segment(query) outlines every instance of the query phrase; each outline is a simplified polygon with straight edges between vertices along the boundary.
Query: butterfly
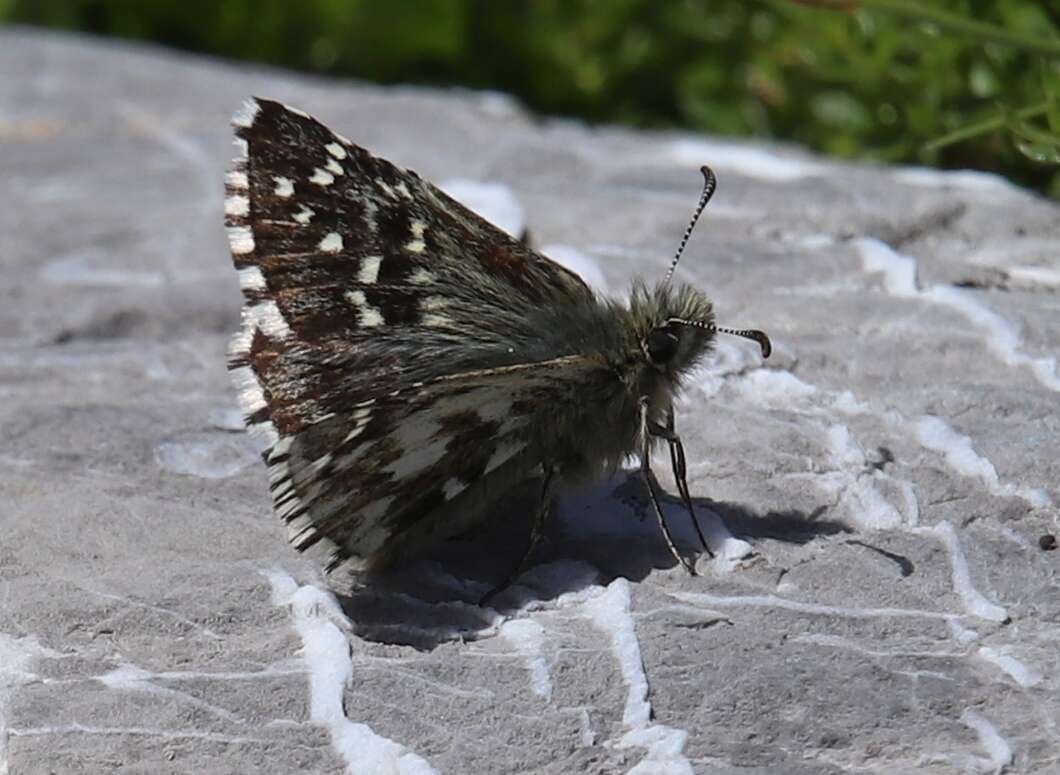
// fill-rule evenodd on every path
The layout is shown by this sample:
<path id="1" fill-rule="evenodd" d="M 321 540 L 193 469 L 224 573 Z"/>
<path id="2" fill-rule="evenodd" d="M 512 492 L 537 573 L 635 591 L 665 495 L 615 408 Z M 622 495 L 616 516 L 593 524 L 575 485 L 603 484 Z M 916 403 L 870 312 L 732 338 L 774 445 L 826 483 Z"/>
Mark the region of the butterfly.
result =
<path id="1" fill-rule="evenodd" d="M 674 424 L 673 400 L 686 376 L 710 352 L 719 331 L 756 340 L 767 358 L 772 346 L 764 332 L 716 327 L 711 301 L 699 289 L 673 283 L 672 274 L 697 220 L 716 188 L 715 175 L 704 166 L 704 191 L 664 281 L 651 285 L 637 280 L 626 303 L 599 296 L 577 275 L 503 232 L 415 174 L 371 154 L 295 107 L 255 98 L 232 120 L 239 154 L 226 176 L 225 225 L 244 300 L 241 328 L 230 343 L 229 367 L 248 428 L 262 438 L 274 511 L 287 523 L 289 539 L 299 551 L 320 544 L 329 549 L 326 571 L 347 563 L 353 570 L 380 570 L 484 521 L 499 498 L 526 481 L 541 481 L 528 550 L 506 584 L 524 571 L 542 534 L 557 483 L 590 481 L 614 470 L 630 455 L 640 455 L 640 469 L 666 544 L 678 562 L 694 575 L 694 566 L 679 552 L 660 508 L 650 452 L 656 444 L 667 443 L 678 490 L 706 552 L 711 552 L 698 524 L 686 481 L 686 457 Z"/>

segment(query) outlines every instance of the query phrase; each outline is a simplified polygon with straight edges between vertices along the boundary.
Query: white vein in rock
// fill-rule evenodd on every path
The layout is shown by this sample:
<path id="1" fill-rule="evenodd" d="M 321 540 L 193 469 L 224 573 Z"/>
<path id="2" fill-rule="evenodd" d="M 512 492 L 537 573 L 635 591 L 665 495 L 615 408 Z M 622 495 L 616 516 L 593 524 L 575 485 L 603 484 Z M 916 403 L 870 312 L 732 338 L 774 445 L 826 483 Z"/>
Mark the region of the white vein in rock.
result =
<path id="1" fill-rule="evenodd" d="M 913 609 L 891 608 L 859 608 L 809 603 L 787 599 L 772 595 L 720 596 L 704 593 L 682 592 L 671 592 L 671 597 L 693 605 L 706 606 L 736 606 L 778 608 L 804 613 L 850 619 L 899 618 L 920 618 L 942 620 L 954 619 L 955 614 Z"/>
<path id="2" fill-rule="evenodd" d="M 194 730 L 179 730 L 133 726 L 129 727 L 97 727 L 76 723 L 61 725 L 15 729 L 11 729 L 11 736 L 30 737 L 79 734 L 88 735 L 134 735 L 167 740 L 176 740 L 197 739 L 234 744 L 271 744 L 276 741 L 265 738 L 244 736 L 237 736 Z M 0 768 L 0 774 L 7 775 L 4 770 Z"/>
<path id="3" fill-rule="evenodd" d="M 949 466 L 959 474 L 979 479 L 993 495 L 1021 497 L 1037 509 L 1051 505 L 1051 499 L 1047 493 L 1037 488 L 1019 487 L 1011 483 L 1002 483 L 993 464 L 986 458 L 975 452 L 970 438 L 959 433 L 939 417 L 925 415 L 912 422 L 912 426 L 919 442 L 928 449 L 941 453 Z"/>
<path id="4" fill-rule="evenodd" d="M 40 645 L 34 636 L 17 638 L 0 632 L 0 775 L 9 775 L 8 750 L 8 734 L 17 734 L 16 730 L 9 729 L 8 703 L 14 690 L 17 686 L 31 682 L 37 678 L 32 669 L 38 657 L 59 656 L 54 652 Z"/>
<path id="5" fill-rule="evenodd" d="M 981 772 L 990 772 L 999 773 L 1013 761 L 1013 753 L 1008 743 L 999 733 L 992 723 L 974 709 L 968 708 L 962 714 L 959 721 L 976 732 L 980 742 L 989 757 L 985 760 L 980 759 L 974 763 Z"/>
<path id="6" fill-rule="evenodd" d="M 830 479 L 840 502 L 860 525 L 875 530 L 896 528 L 905 525 L 916 525 L 919 519 L 919 508 L 911 483 L 893 478 L 881 470 L 872 470 L 862 448 L 851 435 L 848 426 L 836 423 L 829 426 L 826 433 L 831 462 L 838 470 L 816 477 L 820 483 L 827 486 Z M 880 491 L 876 485 L 893 482 L 902 493 L 905 507 L 904 512 L 896 508 Z"/>
<path id="7" fill-rule="evenodd" d="M 844 423 L 832 423 L 824 429 L 831 463 L 837 470 L 788 474 L 789 478 L 807 478 L 837 500 L 860 526 L 874 530 L 916 525 L 919 521 L 919 506 L 912 483 L 881 470 L 872 470 L 861 447 Z M 722 343 L 718 346 L 716 363 L 697 372 L 696 383 L 709 398 L 727 385 L 748 402 L 766 409 L 817 417 L 831 417 L 837 411 L 847 414 L 870 413 L 871 408 L 848 391 L 838 392 L 821 389 L 785 370 L 756 368 L 761 361 L 747 350 Z M 895 506 L 879 488 L 888 484 L 901 494 L 901 504 Z M 701 465 L 693 463 L 692 470 L 698 470 Z"/>
<path id="8" fill-rule="evenodd" d="M 367 775 L 385 772 L 400 775 L 437 775 L 437 771 L 424 759 L 401 745 L 376 733 L 367 725 L 353 722 L 344 714 L 343 691 L 352 678 L 352 666 L 347 635 L 342 631 L 350 626 L 333 595 L 312 585 L 299 586 L 291 576 L 282 570 L 275 570 L 266 574 L 272 587 L 273 602 L 290 610 L 294 625 L 303 643 L 302 656 L 309 670 L 311 720 L 322 724 L 328 729 L 333 747 L 346 764 L 348 774 Z"/>
<path id="9" fill-rule="evenodd" d="M 535 694 L 543 698 L 546 702 L 551 700 L 552 686 L 547 664 L 543 654 L 545 635 L 544 627 L 532 619 L 515 619 L 505 622 L 500 629 L 500 633 L 517 651 L 524 661 L 530 674 L 532 688 Z"/>
<path id="10" fill-rule="evenodd" d="M 984 335 L 987 347 L 1007 366 L 1029 368 L 1039 382 L 1052 391 L 1060 392 L 1060 379 L 1057 375 L 1056 359 L 1051 357 L 1032 358 L 1021 351 L 1022 342 L 1017 330 L 1012 324 L 990 309 L 969 292 L 956 287 L 937 285 L 921 291 L 916 286 L 916 259 L 896 252 L 889 245 L 873 238 L 859 238 L 855 243 L 866 271 L 883 273 L 885 290 L 895 297 L 916 299 L 950 309 L 963 317 Z"/>
<path id="11" fill-rule="evenodd" d="M 1032 687 L 1041 683 L 1043 676 L 1038 670 L 1028 666 L 1008 653 L 986 646 L 981 646 L 976 654 L 983 659 L 997 666 L 1014 680 L 1022 687 Z"/>
<path id="12" fill-rule="evenodd" d="M 956 593 L 961 599 L 967 613 L 989 621 L 1004 622 L 1009 618 L 1006 609 L 986 599 L 974 586 L 964 553 L 961 547 L 956 531 L 949 522 L 940 522 L 935 525 L 918 528 L 914 532 L 934 535 L 943 543 L 950 557 L 952 582 Z"/>
<path id="13" fill-rule="evenodd" d="M 635 746 L 647 749 L 646 757 L 628 772 L 633 775 L 692 775 L 693 770 L 690 763 L 683 753 L 687 732 L 666 725 L 651 723 L 652 710 L 648 697 L 649 688 L 631 610 L 630 584 L 626 579 L 620 578 L 614 581 L 600 594 L 585 602 L 585 610 L 595 626 L 609 637 L 611 649 L 617 659 L 624 682 L 628 689 L 623 715 L 623 724 L 627 730 L 615 745 L 621 748 Z"/>
<path id="14" fill-rule="evenodd" d="M 243 719 L 226 709 L 202 700 L 186 692 L 157 685 L 151 682 L 157 675 L 131 664 L 126 664 L 94 678 L 111 690 L 133 691 L 154 694 L 191 705 L 230 722 L 245 723 Z"/>

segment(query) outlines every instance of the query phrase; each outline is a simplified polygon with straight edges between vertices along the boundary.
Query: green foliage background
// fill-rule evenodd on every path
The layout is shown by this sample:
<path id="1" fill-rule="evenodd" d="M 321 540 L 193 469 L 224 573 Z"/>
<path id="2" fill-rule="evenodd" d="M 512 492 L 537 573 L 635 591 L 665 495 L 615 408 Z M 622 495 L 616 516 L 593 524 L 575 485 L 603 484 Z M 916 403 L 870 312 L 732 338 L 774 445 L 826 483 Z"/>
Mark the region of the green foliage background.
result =
<path id="1" fill-rule="evenodd" d="M 663 0 L 305 0 L 301 2 L 236 0 L 0 0 L 0 19 L 152 41 L 199 52 L 387 83 L 459 84 L 511 92 L 537 111 L 640 126 L 684 126 L 715 133 L 787 139 L 839 156 L 992 170 L 1060 199 L 1060 0 Z M 935 11 L 1005 31 L 1008 41 L 928 20 Z M 963 129 L 972 137 L 937 149 L 931 141 Z"/>

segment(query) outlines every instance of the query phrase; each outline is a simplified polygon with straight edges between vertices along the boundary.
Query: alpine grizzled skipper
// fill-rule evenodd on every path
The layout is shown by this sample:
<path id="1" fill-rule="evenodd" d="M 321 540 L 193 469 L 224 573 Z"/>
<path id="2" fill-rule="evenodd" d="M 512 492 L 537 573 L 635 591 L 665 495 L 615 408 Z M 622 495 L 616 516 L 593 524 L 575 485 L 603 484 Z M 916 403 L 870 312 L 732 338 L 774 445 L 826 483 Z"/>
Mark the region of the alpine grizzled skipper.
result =
<path id="1" fill-rule="evenodd" d="M 250 100 L 233 121 L 240 154 L 227 174 L 225 213 L 230 246 L 244 298 L 241 328 L 230 343 L 229 366 L 249 428 L 263 436 L 273 507 L 288 525 L 290 540 L 300 551 L 320 542 L 330 548 L 329 571 L 346 561 L 357 569 L 379 569 L 484 520 L 496 499 L 527 479 L 541 477 L 541 488 L 528 549 L 514 577 L 525 568 L 546 520 L 555 481 L 596 479 L 635 452 L 662 534 L 673 556 L 692 574 L 694 566 L 678 552 L 658 502 L 649 451 L 660 441 L 667 442 L 680 495 L 707 552 L 686 484 L 684 449 L 674 427 L 673 398 L 686 374 L 710 351 L 718 331 L 757 340 L 767 358 L 772 347 L 764 332 L 715 327 L 712 304 L 700 290 L 670 282 L 679 257 L 716 184 L 713 173 L 704 166 L 705 188 L 665 279 L 651 287 L 637 280 L 626 304 L 600 297 L 573 273 L 518 242 L 411 172 L 372 155 L 301 111 L 270 100 Z"/>

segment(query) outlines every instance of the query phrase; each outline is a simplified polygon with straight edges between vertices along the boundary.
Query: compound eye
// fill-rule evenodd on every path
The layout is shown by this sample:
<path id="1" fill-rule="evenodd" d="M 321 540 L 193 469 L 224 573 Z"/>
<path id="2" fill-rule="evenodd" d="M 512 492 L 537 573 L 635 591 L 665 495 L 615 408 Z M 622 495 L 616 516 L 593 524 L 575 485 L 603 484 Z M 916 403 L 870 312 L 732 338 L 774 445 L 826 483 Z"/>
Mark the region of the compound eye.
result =
<path id="1" fill-rule="evenodd" d="M 678 337 L 671 328 L 665 327 L 652 330 L 648 336 L 645 345 L 648 356 L 651 362 L 656 365 L 664 365 L 670 362 L 676 354 L 679 342 Z"/>

